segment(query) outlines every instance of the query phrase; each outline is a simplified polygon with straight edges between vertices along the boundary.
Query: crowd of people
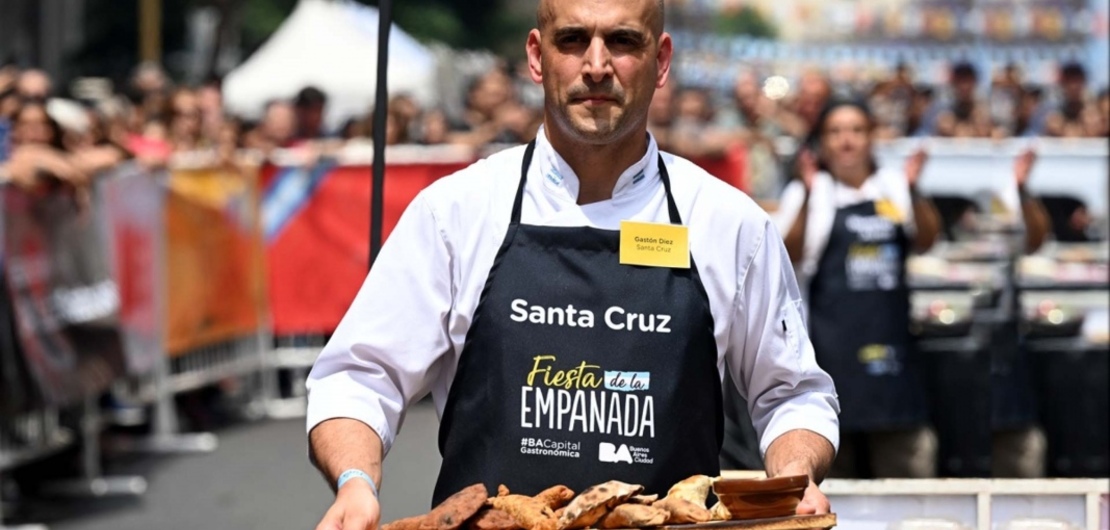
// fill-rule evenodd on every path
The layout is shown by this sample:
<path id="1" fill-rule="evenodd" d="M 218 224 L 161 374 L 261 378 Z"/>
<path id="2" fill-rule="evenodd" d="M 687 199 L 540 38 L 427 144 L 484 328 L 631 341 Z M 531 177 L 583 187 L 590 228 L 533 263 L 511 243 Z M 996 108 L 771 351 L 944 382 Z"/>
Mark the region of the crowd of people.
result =
<path id="1" fill-rule="evenodd" d="M 1055 86 L 1035 86 L 1023 82 L 1020 67 L 1010 64 L 998 70 L 988 84 L 981 82 L 982 73 L 970 63 L 953 64 L 947 87 L 916 84 L 911 67 L 899 64 L 888 76 L 863 89 L 837 86 L 825 71 L 808 69 L 791 85 L 784 78 L 739 71 L 731 93 L 721 93 L 673 80 L 657 92 L 650 108 L 649 127 L 664 149 L 692 158 L 719 158 L 738 145 L 744 147 L 751 194 L 768 199 L 780 192 L 790 176 L 782 174 L 776 140 L 785 136 L 805 143 L 820 112 L 830 100 L 847 98 L 867 102 L 875 115 L 877 139 L 917 136 L 1006 138 L 1019 136 L 1110 137 L 1110 92 L 1090 84 L 1084 67 L 1077 63 L 1061 64 Z M 353 141 L 371 139 L 373 109 L 329 129 L 325 121 L 328 94 L 319 88 L 306 86 L 292 99 L 268 101 L 260 117 L 248 120 L 225 113 L 219 78 L 212 78 L 194 86 L 176 85 L 158 65 L 141 64 L 124 87 L 65 95 L 41 69 L 21 69 L 10 63 L 0 68 L 0 161 L 5 161 L 1 177 L 18 182 L 30 182 L 42 175 L 79 183 L 126 158 L 137 158 L 155 163 L 167 160 L 174 152 L 208 150 L 226 155 L 245 148 L 264 153 L 318 140 Z M 542 94 L 521 69 L 506 62 L 472 78 L 461 96 L 461 112 L 448 112 L 448 106 L 424 106 L 407 94 L 393 94 L 387 109 L 386 144 L 455 144 L 473 147 L 524 142 L 534 136 L 542 119 Z"/>

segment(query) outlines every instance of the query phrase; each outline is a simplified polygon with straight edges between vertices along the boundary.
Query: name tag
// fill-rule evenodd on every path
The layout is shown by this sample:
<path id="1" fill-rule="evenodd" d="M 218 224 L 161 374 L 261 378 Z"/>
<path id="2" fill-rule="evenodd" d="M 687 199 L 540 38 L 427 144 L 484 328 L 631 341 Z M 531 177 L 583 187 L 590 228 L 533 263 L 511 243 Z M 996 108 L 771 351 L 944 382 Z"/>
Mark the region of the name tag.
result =
<path id="1" fill-rule="evenodd" d="M 690 256 L 688 238 L 688 227 L 680 225 L 626 221 L 622 221 L 620 232 L 620 263 L 624 265 L 633 265 L 676 268 L 690 268 Z"/>
<path id="2" fill-rule="evenodd" d="M 904 224 L 905 216 L 901 210 L 891 201 L 886 199 L 882 199 L 875 201 L 876 215 L 885 218 L 896 224 Z"/>

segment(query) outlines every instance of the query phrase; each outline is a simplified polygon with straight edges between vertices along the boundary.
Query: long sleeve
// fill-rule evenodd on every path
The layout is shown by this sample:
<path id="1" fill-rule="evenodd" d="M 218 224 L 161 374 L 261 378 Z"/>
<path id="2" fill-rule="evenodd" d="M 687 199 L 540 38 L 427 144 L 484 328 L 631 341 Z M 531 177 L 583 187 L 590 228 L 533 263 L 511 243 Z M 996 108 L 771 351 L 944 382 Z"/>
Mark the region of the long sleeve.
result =
<path id="1" fill-rule="evenodd" d="M 384 450 L 388 452 L 402 423 L 405 411 L 410 404 L 427 394 L 442 369 L 442 360 L 451 347 L 446 321 L 452 306 L 451 256 L 433 212 L 422 193 L 405 211 L 385 245 L 358 294 L 312 369 L 307 382 L 309 392 L 307 430 L 328 419 L 349 418 L 364 422 L 379 434 Z"/>
<path id="2" fill-rule="evenodd" d="M 763 233 L 757 236 L 749 262 L 742 265 L 727 352 L 732 379 L 738 383 L 740 392 L 748 401 L 753 424 L 760 438 L 760 449 L 763 454 L 778 436 L 795 429 L 808 429 L 825 437 L 837 448 L 839 443 L 838 403 L 833 381 L 818 365 L 801 311 L 801 296 L 785 248 L 769 220 L 760 228 L 750 228 Z"/>

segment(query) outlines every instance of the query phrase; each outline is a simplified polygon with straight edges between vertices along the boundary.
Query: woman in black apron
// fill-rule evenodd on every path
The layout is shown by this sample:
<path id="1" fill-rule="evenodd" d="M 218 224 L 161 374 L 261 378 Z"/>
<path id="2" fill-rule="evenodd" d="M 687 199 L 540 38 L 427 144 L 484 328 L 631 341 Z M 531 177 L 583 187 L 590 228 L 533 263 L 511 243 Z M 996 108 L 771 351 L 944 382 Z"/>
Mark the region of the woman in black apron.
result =
<path id="1" fill-rule="evenodd" d="M 870 136 L 875 122 L 863 104 L 835 102 L 824 110 L 811 136 L 817 151 L 816 167 L 804 171 L 805 198 L 785 238 L 793 262 L 800 263 L 809 251 L 817 261 L 809 283 L 809 324 L 818 362 L 833 378 L 840 398 L 842 442 L 832 476 L 881 477 L 926 477 L 935 475 L 936 440 L 928 425 L 927 400 L 909 329 L 910 301 L 905 279 L 905 261 L 912 246 L 905 227 L 907 213 L 898 206 L 896 186 L 880 177 L 872 157 Z M 913 210 L 918 226 L 917 248 L 927 247 L 937 234 L 937 216 L 928 200 L 913 197 Z M 827 243 L 817 249 L 807 243 L 807 225 L 817 224 L 812 230 L 828 230 Z M 906 175 L 911 191 L 924 157 L 920 154 L 909 161 Z M 812 219 L 812 210 L 832 212 L 831 224 Z M 810 198 L 810 190 L 817 187 L 821 190 Z"/>

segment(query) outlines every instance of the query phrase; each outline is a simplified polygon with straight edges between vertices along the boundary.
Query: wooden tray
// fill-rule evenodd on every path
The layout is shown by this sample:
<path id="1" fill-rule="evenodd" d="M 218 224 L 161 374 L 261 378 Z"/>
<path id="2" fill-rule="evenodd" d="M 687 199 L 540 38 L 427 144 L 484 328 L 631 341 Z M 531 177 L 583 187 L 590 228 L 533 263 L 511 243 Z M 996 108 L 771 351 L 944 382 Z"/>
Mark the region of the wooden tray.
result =
<path id="1" fill-rule="evenodd" d="M 718 521 L 699 524 L 660 526 L 657 530 L 819 530 L 836 526 L 837 520 L 835 513 L 824 515 L 807 515 L 765 519 Z"/>

